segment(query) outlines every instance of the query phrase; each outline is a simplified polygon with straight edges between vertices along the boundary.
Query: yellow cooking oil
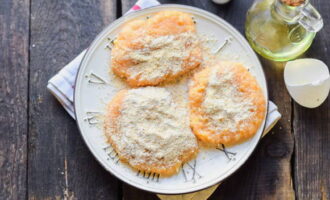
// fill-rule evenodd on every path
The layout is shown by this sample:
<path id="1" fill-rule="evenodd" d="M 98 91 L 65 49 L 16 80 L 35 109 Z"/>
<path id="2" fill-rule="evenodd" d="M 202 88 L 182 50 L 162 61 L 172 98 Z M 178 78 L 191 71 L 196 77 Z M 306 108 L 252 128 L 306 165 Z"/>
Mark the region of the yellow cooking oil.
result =
<path id="1" fill-rule="evenodd" d="M 316 31 L 310 31 L 299 22 L 301 17 L 299 13 L 301 11 L 301 7 L 297 8 L 293 6 L 289 6 L 282 2 L 282 0 L 262 0 L 255 3 L 247 13 L 246 25 L 245 30 L 248 41 L 255 51 L 265 58 L 276 61 L 286 61 L 294 59 L 304 53 L 310 46 L 316 34 Z"/>

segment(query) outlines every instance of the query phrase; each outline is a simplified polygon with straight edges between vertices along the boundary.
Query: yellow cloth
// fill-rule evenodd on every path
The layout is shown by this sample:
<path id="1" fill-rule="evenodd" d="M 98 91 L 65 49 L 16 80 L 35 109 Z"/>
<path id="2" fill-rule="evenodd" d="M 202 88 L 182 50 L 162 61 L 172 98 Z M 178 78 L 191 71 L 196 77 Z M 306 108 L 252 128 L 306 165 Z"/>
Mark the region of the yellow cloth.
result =
<path id="1" fill-rule="evenodd" d="M 185 194 L 179 195 L 156 195 L 162 200 L 204 200 L 208 199 L 217 188 L 220 184 L 217 184 L 213 186 L 204 190 L 199 191 L 197 192 Z"/>

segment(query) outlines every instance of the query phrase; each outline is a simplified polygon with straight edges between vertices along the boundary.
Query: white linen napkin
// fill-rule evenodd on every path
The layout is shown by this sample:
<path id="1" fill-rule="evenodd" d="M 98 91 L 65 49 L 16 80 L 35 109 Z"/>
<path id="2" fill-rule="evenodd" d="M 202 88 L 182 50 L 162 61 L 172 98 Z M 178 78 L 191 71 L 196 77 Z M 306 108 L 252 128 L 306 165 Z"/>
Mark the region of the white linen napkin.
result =
<path id="1" fill-rule="evenodd" d="M 69 113 L 71 117 L 75 119 L 73 100 L 73 96 L 74 92 L 76 75 L 77 75 L 80 63 L 86 51 L 86 49 L 75 58 L 69 63 L 65 66 L 54 76 L 48 81 L 47 88 L 56 98 L 62 105 L 67 112 Z M 214 191 L 219 185 L 216 185 L 208 189 L 193 193 L 181 195 L 158 195 L 159 198 L 163 200 L 204 200 L 208 198 Z M 269 101 L 268 114 L 267 113 L 266 127 L 264 131 L 263 136 L 274 126 L 281 117 L 277 107 L 273 102 Z M 160 3 L 156 0 L 139 0 L 126 14 L 131 12 L 149 7 L 160 5 Z"/>

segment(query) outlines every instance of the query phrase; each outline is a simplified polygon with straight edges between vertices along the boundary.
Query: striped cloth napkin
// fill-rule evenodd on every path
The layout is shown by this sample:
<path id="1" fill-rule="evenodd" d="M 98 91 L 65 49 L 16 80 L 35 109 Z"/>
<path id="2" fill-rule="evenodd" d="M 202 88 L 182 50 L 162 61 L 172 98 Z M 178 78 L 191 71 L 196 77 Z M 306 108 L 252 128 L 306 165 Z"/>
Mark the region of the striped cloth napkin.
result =
<path id="1" fill-rule="evenodd" d="M 54 76 L 48 81 L 47 87 L 48 89 L 62 105 L 66 111 L 70 114 L 71 117 L 75 119 L 73 100 L 73 96 L 74 92 L 76 75 L 77 75 L 80 63 L 86 51 L 86 49 L 75 58 L 69 63 L 65 66 Z M 218 185 L 212 187 L 198 192 L 188 194 L 178 195 L 158 195 L 159 198 L 163 200 L 205 200 L 214 192 Z M 277 122 L 281 117 L 281 115 L 278 111 L 277 107 L 274 103 L 270 101 L 269 106 L 266 123 L 266 128 L 263 134 L 265 135 Z M 157 0 L 139 0 L 126 14 L 134 11 L 154 6 L 161 5 Z"/>

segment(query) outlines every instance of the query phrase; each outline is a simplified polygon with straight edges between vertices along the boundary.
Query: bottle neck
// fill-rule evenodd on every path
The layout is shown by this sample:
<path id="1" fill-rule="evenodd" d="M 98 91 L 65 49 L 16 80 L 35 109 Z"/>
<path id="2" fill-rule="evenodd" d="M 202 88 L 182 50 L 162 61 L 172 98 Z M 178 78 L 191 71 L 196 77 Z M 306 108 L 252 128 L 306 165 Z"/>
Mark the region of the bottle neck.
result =
<path id="1" fill-rule="evenodd" d="M 281 0 L 274 0 L 273 4 L 272 5 L 272 12 L 275 16 L 277 18 L 286 22 L 291 23 L 297 23 L 300 17 L 300 13 L 303 8 L 309 3 L 308 0 L 304 1 L 306 2 L 299 6 L 290 6 L 285 3 Z"/>

